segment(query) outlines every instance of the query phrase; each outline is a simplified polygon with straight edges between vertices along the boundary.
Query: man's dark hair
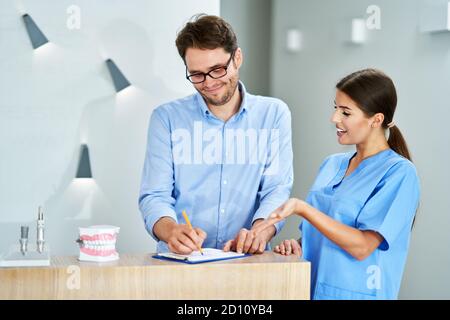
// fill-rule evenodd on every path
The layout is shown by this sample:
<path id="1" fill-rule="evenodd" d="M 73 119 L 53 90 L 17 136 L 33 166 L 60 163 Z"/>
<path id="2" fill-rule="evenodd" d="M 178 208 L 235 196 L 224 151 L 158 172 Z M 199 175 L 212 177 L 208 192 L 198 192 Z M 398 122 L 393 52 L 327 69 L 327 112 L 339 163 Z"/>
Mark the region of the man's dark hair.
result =
<path id="1" fill-rule="evenodd" d="M 191 19 L 177 35 L 176 44 L 179 53 L 184 62 L 187 48 L 210 49 L 223 48 L 226 52 L 231 53 L 237 49 L 237 38 L 230 24 L 218 16 L 202 14 L 198 14 Z"/>

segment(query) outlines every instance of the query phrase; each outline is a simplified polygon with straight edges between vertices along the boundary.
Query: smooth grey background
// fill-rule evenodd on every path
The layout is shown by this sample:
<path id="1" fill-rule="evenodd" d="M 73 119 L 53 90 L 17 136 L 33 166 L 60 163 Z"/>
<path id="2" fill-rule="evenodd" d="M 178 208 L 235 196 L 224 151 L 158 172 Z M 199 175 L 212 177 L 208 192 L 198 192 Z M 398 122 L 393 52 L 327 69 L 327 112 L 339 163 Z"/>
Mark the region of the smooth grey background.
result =
<path id="1" fill-rule="evenodd" d="M 292 195 L 304 199 L 323 159 L 329 154 L 353 149 L 338 145 L 334 126 L 329 120 L 333 111 L 334 87 L 338 80 L 356 70 L 368 67 L 376 67 L 386 72 L 395 82 L 398 93 L 398 104 L 395 121 L 407 140 L 421 179 L 421 202 L 411 240 L 410 250 L 399 298 L 405 299 L 450 299 L 450 249 L 450 185 L 450 132 L 447 127 L 450 114 L 450 32 L 436 33 L 420 33 L 422 14 L 429 4 L 446 4 L 440 0 L 379 0 L 375 1 L 359 0 L 273 0 L 259 7 L 259 1 L 224 0 L 221 4 L 223 17 L 232 21 L 238 35 L 251 40 L 251 45 L 247 42 L 242 45 L 246 62 L 253 60 L 242 73 L 242 78 L 249 88 L 265 92 L 265 86 L 258 87 L 262 80 L 255 75 L 263 75 L 257 66 L 270 65 L 270 84 L 268 94 L 283 99 L 289 106 L 292 113 L 295 179 Z M 368 30 L 368 42 L 360 46 L 347 43 L 350 33 L 350 22 L 352 18 L 369 18 L 366 10 L 369 5 L 377 5 L 381 11 L 381 30 Z M 291 53 L 286 50 L 286 30 L 297 27 L 303 34 L 303 50 L 297 53 Z M 284 238 L 298 238 L 299 218 L 289 218 L 284 230 L 273 240 L 274 245 Z M 270 58 L 245 46 L 263 47 L 268 40 L 271 44 Z M 266 26 L 255 32 L 255 22 L 264 19 L 271 16 L 269 35 Z"/>

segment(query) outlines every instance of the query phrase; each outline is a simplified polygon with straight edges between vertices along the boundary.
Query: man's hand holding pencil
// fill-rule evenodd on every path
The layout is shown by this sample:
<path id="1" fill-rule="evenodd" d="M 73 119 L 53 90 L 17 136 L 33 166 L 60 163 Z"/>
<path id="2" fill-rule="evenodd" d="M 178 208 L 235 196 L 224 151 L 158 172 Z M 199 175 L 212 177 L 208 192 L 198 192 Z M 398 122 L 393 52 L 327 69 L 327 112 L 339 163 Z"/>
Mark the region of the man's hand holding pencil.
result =
<path id="1" fill-rule="evenodd" d="M 207 236 L 205 232 L 199 228 L 194 228 L 191 224 L 184 211 L 183 210 L 183 214 L 186 224 L 180 224 L 174 225 L 171 229 L 170 234 L 167 240 L 168 246 L 170 251 L 175 253 L 182 254 L 189 254 L 195 251 L 200 251 L 203 243 Z"/>

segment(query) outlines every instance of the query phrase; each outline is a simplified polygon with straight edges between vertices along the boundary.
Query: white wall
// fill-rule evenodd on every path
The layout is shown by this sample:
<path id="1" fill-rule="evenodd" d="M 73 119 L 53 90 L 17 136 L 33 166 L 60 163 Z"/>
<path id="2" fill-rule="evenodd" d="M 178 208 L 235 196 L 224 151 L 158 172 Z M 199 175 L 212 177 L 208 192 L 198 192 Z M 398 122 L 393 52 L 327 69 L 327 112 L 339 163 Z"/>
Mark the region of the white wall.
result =
<path id="1" fill-rule="evenodd" d="M 426 1 L 418 0 L 344 0 L 340 1 L 330 0 L 273 0 L 272 25 L 272 51 L 271 94 L 286 100 L 292 112 L 295 171 L 295 182 L 293 195 L 304 198 L 317 172 L 318 167 L 326 155 L 346 149 L 337 145 L 334 127 L 329 121 L 333 109 L 334 87 L 338 80 L 347 74 L 361 68 L 370 67 L 380 68 L 393 78 L 398 90 L 398 105 L 395 120 L 407 140 L 421 179 L 422 194 L 420 207 L 412 235 L 411 247 L 399 298 L 412 299 L 450 298 L 450 253 L 449 249 L 450 237 L 450 185 L 450 132 L 447 128 L 450 115 L 450 32 L 438 34 L 423 34 L 419 32 L 420 13 Z M 381 8 L 381 30 L 370 31 L 368 44 L 361 46 L 346 45 L 341 28 L 354 17 L 367 17 L 366 8 L 373 4 Z M 285 32 L 290 27 L 298 27 L 304 34 L 304 50 L 296 54 L 288 54 L 284 48 Z M 291 219 L 277 240 L 287 237 L 298 237 L 298 219 Z M 434 3 L 447 1 L 433 0 Z"/>
<path id="2" fill-rule="evenodd" d="M 271 72 L 270 64 L 271 42 L 271 0 L 222 0 L 220 9 L 222 17 L 231 24 L 238 38 L 238 44 L 242 50 L 244 58 L 240 73 L 241 80 L 245 83 L 246 89 L 254 94 L 264 95 L 268 95 L 270 91 L 270 76 Z"/>
<path id="3" fill-rule="evenodd" d="M 100 223 L 121 226 L 117 246 L 120 253 L 155 251 L 155 243 L 145 231 L 137 204 L 141 172 L 144 158 L 148 120 L 153 108 L 159 104 L 191 93 L 194 88 L 184 79 L 184 67 L 175 47 L 176 33 L 191 16 L 200 12 L 219 14 L 219 0 L 121 1 L 116 0 L 12 1 L 0 1 L 0 126 L 0 252 L 7 250 L 10 245 L 18 242 L 20 225 L 27 224 L 31 227 L 30 238 L 35 239 L 35 220 L 38 206 L 43 205 L 47 227 L 47 239 L 53 254 L 76 254 L 78 249 L 74 241 L 77 237 L 77 227 Z M 21 17 L 22 13 L 29 13 L 52 43 L 33 52 Z M 74 181 L 81 142 L 86 142 L 89 147 L 94 181 Z M 104 60 L 111 57 L 134 86 L 116 94 Z M 66 25 L 69 15 L 66 11 L 70 5 L 77 5 L 81 10 L 81 29 L 69 30 Z"/>

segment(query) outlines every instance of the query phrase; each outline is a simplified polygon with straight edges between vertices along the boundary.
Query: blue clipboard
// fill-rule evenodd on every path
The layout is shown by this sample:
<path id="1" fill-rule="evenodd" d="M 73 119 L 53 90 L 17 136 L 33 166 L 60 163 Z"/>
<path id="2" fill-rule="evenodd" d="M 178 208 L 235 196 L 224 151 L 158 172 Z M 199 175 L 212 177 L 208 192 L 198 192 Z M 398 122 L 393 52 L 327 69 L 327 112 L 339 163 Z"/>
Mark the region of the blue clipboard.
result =
<path id="1" fill-rule="evenodd" d="M 214 258 L 206 260 L 198 261 L 189 261 L 187 258 L 184 260 L 173 258 L 162 256 L 160 256 L 156 254 L 157 255 L 153 255 L 152 258 L 163 260 L 173 261 L 188 264 L 199 264 L 211 262 L 226 260 L 237 259 L 246 257 L 250 256 L 250 254 L 246 254 L 241 256 L 237 256 L 221 258 Z"/>

